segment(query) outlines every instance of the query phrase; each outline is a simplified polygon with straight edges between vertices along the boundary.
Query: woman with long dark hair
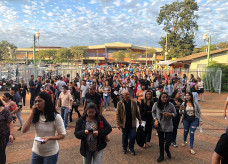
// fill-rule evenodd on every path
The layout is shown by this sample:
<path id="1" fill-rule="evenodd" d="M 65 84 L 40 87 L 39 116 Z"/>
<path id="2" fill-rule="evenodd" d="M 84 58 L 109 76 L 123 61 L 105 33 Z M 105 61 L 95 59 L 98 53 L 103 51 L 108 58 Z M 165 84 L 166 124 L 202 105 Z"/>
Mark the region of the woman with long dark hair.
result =
<path id="1" fill-rule="evenodd" d="M 180 113 L 183 114 L 184 135 L 184 141 L 182 145 L 182 146 L 186 146 L 187 142 L 186 143 L 188 134 L 190 131 L 190 150 L 191 154 L 195 155 L 195 151 L 193 149 L 194 139 L 194 135 L 195 131 L 197 128 L 197 126 L 202 125 L 202 119 L 200 107 L 198 103 L 194 101 L 193 96 L 191 92 L 187 92 L 186 94 L 186 98 L 185 102 L 181 105 L 180 109 Z"/>
<path id="2" fill-rule="evenodd" d="M 92 164 L 92 159 L 94 164 L 100 164 L 101 162 L 104 149 L 107 145 L 106 141 L 106 137 L 112 130 L 111 126 L 103 116 L 99 114 L 96 104 L 95 104 L 91 102 L 87 104 L 87 105 L 83 116 L 77 121 L 75 129 L 75 137 L 82 140 L 81 141 L 80 152 L 83 157 L 83 163 L 86 164 Z"/>
<path id="3" fill-rule="evenodd" d="M 142 120 L 146 122 L 145 129 L 146 134 L 146 138 L 145 143 L 143 148 L 146 148 L 147 146 L 151 147 L 151 142 L 150 144 L 151 138 L 152 128 L 153 120 L 152 113 L 152 109 L 154 102 L 153 95 L 152 91 L 148 90 L 145 94 L 144 98 L 145 99 L 141 100 L 140 112 Z"/>
<path id="4" fill-rule="evenodd" d="M 5 152 L 8 141 L 10 141 L 12 144 L 14 140 L 13 132 L 14 134 L 13 122 L 13 118 L 12 118 L 9 110 L 5 108 L 4 104 L 3 103 L 1 99 L 0 102 L 0 164 L 5 164 L 6 162 L 6 152 Z"/>
<path id="5" fill-rule="evenodd" d="M 179 124 L 181 116 L 179 112 L 181 104 L 183 103 L 183 100 L 180 98 L 181 96 L 177 90 L 175 90 L 172 95 L 171 97 L 171 101 L 175 107 L 176 109 L 176 113 L 177 113 L 176 117 L 172 118 L 173 120 L 173 131 L 171 144 L 175 147 L 179 147 L 178 146 L 176 143 L 177 131 Z"/>
<path id="6" fill-rule="evenodd" d="M 23 101 L 23 105 L 25 106 L 26 98 L 26 90 L 28 93 L 28 89 L 26 83 L 25 84 L 23 77 L 20 81 L 19 85 L 18 86 L 19 90 L 19 94 L 20 94 Z"/>
<path id="7" fill-rule="evenodd" d="M 164 160 L 164 140 L 165 142 L 165 150 L 167 154 L 168 158 L 171 158 L 171 154 L 169 148 L 171 144 L 173 128 L 173 123 L 172 118 L 176 116 L 176 110 L 173 104 L 169 102 L 168 98 L 168 94 L 166 92 L 162 92 L 159 97 L 158 102 L 155 102 L 152 109 L 152 115 L 155 121 L 154 125 L 157 129 L 159 140 L 160 155 L 158 159 L 157 158 L 157 162 L 160 162 Z"/>
<path id="8" fill-rule="evenodd" d="M 30 128 L 32 124 L 35 128 L 36 134 L 32 150 L 32 155 L 31 164 L 41 163 L 50 163 L 54 164 L 57 163 L 58 158 L 59 146 L 57 140 L 63 139 L 65 136 L 66 132 L 65 130 L 63 121 L 60 114 L 57 113 L 51 100 L 51 97 L 45 92 L 40 92 L 36 98 L 35 99 L 34 104 L 32 108 L 32 112 L 22 128 L 22 133 L 26 133 Z"/>
<path id="9" fill-rule="evenodd" d="M 78 109 L 78 106 L 80 106 L 80 92 L 77 92 L 74 86 L 73 85 L 70 89 L 71 93 L 73 99 L 72 110 L 70 110 L 70 113 L 69 118 L 70 122 L 74 121 L 72 119 L 73 110 L 75 110 L 75 111 L 78 115 L 78 119 L 79 117 L 80 119 L 81 115 Z"/>

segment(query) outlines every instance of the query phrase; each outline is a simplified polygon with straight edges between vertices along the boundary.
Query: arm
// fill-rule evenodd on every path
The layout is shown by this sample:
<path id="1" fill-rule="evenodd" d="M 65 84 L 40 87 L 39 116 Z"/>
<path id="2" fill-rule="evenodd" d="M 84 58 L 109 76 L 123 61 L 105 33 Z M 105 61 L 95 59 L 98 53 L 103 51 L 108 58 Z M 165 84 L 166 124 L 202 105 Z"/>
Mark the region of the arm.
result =
<path id="1" fill-rule="evenodd" d="M 43 141 L 44 140 L 43 144 L 44 144 L 50 140 L 60 140 L 65 138 L 66 132 L 63 121 L 60 115 L 58 114 L 57 114 L 55 119 L 54 122 L 55 128 L 57 132 L 58 133 L 54 136 L 50 136 L 42 137 Z"/>
<path id="2" fill-rule="evenodd" d="M 103 109 L 103 105 L 101 101 L 99 104 L 99 110 L 102 115 Z"/>
<path id="3" fill-rule="evenodd" d="M 226 101 L 224 107 L 224 117 L 226 117 L 226 110 L 228 105 L 228 101 Z M 228 99 L 228 98 L 227 97 L 227 99 Z"/>
<path id="4" fill-rule="evenodd" d="M 29 117 L 25 123 L 22 128 L 22 133 L 26 133 L 30 128 L 32 123 L 32 120 L 34 116 L 36 108 L 35 105 L 33 105 L 32 110 L 32 112 Z"/>
<path id="5" fill-rule="evenodd" d="M 54 94 L 51 94 L 51 100 L 53 104 L 54 102 Z"/>
<path id="6" fill-rule="evenodd" d="M 142 121 L 139 109 L 137 107 L 137 103 L 135 101 L 134 103 L 136 107 L 136 116 L 139 121 L 139 123 L 140 125 Z"/>
<path id="7" fill-rule="evenodd" d="M 82 129 L 83 119 L 81 118 L 76 122 L 75 131 L 74 133 L 76 138 L 81 139 L 85 139 L 86 135 L 86 133 L 84 129 Z"/>
<path id="8" fill-rule="evenodd" d="M 214 151 L 212 158 L 212 164 L 220 164 L 220 162 L 222 158 L 220 155 L 215 152 Z"/>
<path id="9" fill-rule="evenodd" d="M 121 102 L 118 102 L 117 107 L 116 117 L 117 125 L 117 126 L 120 131 L 120 127 L 122 126 L 122 123 L 120 117 L 121 116 L 120 111 L 122 106 Z"/>
<path id="10" fill-rule="evenodd" d="M 12 144 L 14 140 L 14 127 L 13 122 L 12 120 L 9 124 L 10 134 L 9 139 Z"/>
<path id="11" fill-rule="evenodd" d="M 84 105 L 84 112 L 86 107 L 87 101 L 87 99 L 86 99 L 83 105 Z"/>
<path id="12" fill-rule="evenodd" d="M 100 114 L 101 121 L 103 121 L 104 128 L 102 130 L 98 130 L 98 135 L 104 137 L 108 135 L 112 130 L 111 126 L 110 125 L 105 118 L 101 115 Z"/>

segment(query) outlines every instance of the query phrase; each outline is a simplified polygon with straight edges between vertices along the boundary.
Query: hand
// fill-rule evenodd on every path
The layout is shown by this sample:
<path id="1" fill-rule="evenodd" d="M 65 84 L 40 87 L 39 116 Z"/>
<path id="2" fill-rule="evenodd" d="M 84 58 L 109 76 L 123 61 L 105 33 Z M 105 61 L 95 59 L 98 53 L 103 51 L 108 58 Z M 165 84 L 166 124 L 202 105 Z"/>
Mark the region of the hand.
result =
<path id="1" fill-rule="evenodd" d="M 199 126 L 202 126 L 203 124 L 203 122 L 201 120 L 199 123 Z"/>
<path id="2" fill-rule="evenodd" d="M 141 119 L 139 122 L 140 126 L 142 123 Z"/>
<path id="3" fill-rule="evenodd" d="M 93 131 L 93 136 L 96 137 L 98 136 L 98 131 Z"/>
<path id="4" fill-rule="evenodd" d="M 34 114 L 37 109 L 37 105 L 35 103 L 32 107 L 32 114 Z"/>
<path id="5" fill-rule="evenodd" d="M 45 144 L 49 141 L 47 140 L 50 140 L 50 137 L 43 137 L 40 139 L 45 140 L 41 143 L 44 144 Z"/>
<path id="6" fill-rule="evenodd" d="M 9 140 L 12 144 L 14 141 L 14 136 L 12 135 L 9 136 Z"/>
<path id="7" fill-rule="evenodd" d="M 180 110 L 184 110 L 185 108 L 182 104 L 180 107 Z"/>
<path id="8" fill-rule="evenodd" d="M 154 126 L 157 127 L 158 127 L 158 120 L 156 119 L 154 123 Z"/>
<path id="9" fill-rule="evenodd" d="M 89 133 L 89 131 L 87 130 L 85 130 L 85 134 L 88 135 Z"/>

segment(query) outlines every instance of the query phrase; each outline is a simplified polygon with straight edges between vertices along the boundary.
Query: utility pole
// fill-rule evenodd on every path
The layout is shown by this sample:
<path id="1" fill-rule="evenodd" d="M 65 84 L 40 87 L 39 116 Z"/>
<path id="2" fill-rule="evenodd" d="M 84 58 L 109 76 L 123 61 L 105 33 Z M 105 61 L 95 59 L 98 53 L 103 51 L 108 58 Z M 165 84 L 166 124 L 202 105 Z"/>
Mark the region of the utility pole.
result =
<path id="1" fill-rule="evenodd" d="M 37 79 L 37 71 L 36 58 L 36 52 L 35 47 L 36 49 L 35 45 L 36 47 L 35 41 L 36 43 L 36 37 L 34 33 L 33 38 L 33 53 L 34 67 L 34 78 Z"/>
<path id="2" fill-rule="evenodd" d="M 167 49 L 168 45 L 168 34 L 166 32 L 166 40 L 165 53 L 165 62 L 167 60 L 168 48 Z"/>
<path id="3" fill-rule="evenodd" d="M 208 52 L 207 57 L 207 66 L 209 66 L 210 55 L 210 51 L 211 41 L 211 34 L 208 39 L 208 49 L 207 54 Z"/>

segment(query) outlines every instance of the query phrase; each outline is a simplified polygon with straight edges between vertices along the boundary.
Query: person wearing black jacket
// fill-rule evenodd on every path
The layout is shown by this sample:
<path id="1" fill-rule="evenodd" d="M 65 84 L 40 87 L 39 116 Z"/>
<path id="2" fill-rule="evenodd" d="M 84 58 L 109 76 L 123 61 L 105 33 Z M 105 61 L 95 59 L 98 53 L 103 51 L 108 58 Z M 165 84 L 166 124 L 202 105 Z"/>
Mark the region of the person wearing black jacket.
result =
<path id="1" fill-rule="evenodd" d="M 23 80 L 22 78 L 18 86 L 19 91 L 19 95 L 20 94 L 23 101 L 23 105 L 25 106 L 26 98 L 26 90 L 28 93 L 28 89 L 27 86 L 24 82 L 24 78 Z"/>
<path id="2" fill-rule="evenodd" d="M 181 97 L 179 92 L 176 90 L 175 90 L 172 95 L 171 98 L 171 103 L 173 103 L 174 107 L 175 105 L 177 115 L 175 115 L 177 116 L 172 118 L 173 122 L 173 131 L 172 138 L 171 142 L 172 146 L 177 147 L 179 146 L 176 144 L 177 131 L 179 124 L 181 116 L 179 112 L 180 107 L 183 102 L 185 102 L 179 97 Z"/>
<path id="3" fill-rule="evenodd" d="M 70 110 L 70 112 L 69 119 L 71 123 L 72 121 L 73 108 L 75 111 L 76 113 L 77 111 L 78 117 L 79 119 L 81 116 L 80 111 L 79 113 L 78 107 L 80 104 L 80 92 L 77 92 L 74 86 L 72 86 L 71 89 L 71 94 L 73 99 L 72 110 Z"/>
<path id="4" fill-rule="evenodd" d="M 111 96 L 113 100 L 114 106 L 114 108 L 115 112 L 117 108 L 117 104 L 119 100 L 119 88 L 120 90 L 119 85 L 118 87 L 116 82 L 113 82 L 113 87 L 111 89 Z"/>
<path id="5" fill-rule="evenodd" d="M 74 134 L 76 138 L 81 139 L 80 152 L 80 153 L 83 157 L 83 163 L 87 164 L 91 164 L 91 163 L 93 159 L 93 163 L 101 163 L 103 153 L 104 149 L 107 145 L 106 141 L 106 137 L 112 130 L 111 126 L 103 116 L 99 114 L 96 104 L 95 104 L 91 102 L 87 104 L 87 105 L 83 116 L 77 121 Z"/>
<path id="6" fill-rule="evenodd" d="M 147 146 L 151 147 L 151 142 L 150 144 L 151 138 L 152 128 L 153 120 L 152 113 L 152 109 L 154 102 L 152 94 L 153 96 L 153 94 L 151 90 L 148 90 L 145 95 L 144 99 L 141 100 L 140 113 L 143 121 L 146 121 L 145 130 L 146 134 L 146 138 L 145 143 L 143 148 L 146 148 Z"/>

